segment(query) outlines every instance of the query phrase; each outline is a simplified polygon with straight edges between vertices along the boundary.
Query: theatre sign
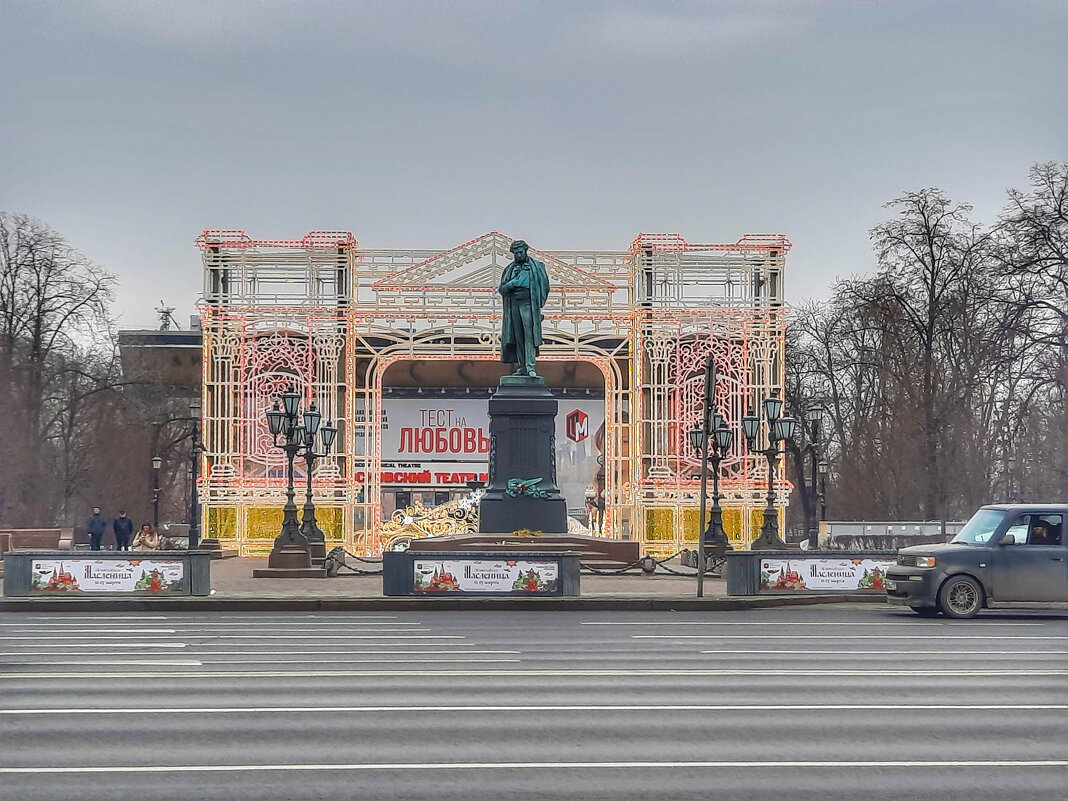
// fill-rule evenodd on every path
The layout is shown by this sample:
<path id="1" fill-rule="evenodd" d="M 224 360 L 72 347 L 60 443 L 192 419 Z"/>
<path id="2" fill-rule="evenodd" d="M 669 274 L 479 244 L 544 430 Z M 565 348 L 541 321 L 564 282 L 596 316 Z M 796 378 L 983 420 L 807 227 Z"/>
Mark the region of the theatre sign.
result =
<path id="1" fill-rule="evenodd" d="M 488 478 L 489 427 L 488 398 L 434 398 L 384 398 L 381 431 L 381 482 L 384 487 L 438 488 L 463 487 L 470 481 L 486 482 Z M 572 400 L 562 397 L 557 418 L 556 446 L 558 483 L 570 506 L 580 506 L 599 468 L 603 436 L 604 400 Z M 357 453 L 365 452 L 365 443 L 356 441 Z"/>

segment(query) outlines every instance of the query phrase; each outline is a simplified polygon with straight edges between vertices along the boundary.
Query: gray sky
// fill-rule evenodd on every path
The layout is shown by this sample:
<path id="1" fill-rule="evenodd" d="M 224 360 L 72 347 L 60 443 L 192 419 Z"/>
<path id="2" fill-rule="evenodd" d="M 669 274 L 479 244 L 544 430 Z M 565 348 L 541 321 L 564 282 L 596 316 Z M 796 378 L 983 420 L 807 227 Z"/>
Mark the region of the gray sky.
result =
<path id="1" fill-rule="evenodd" d="M 192 240 L 204 228 L 243 228 L 255 238 L 298 238 L 311 229 L 348 229 L 367 247 L 450 247 L 493 229 L 522 237 L 543 249 L 625 249 L 641 231 L 678 231 L 692 241 L 733 241 L 746 232 L 784 232 L 794 243 L 786 285 L 790 300 L 825 295 L 834 276 L 872 269 L 867 230 L 888 214 L 880 205 L 907 190 L 934 185 L 975 206 L 978 220 L 989 223 L 1002 206 L 1006 187 L 1024 185 L 1031 162 L 1068 158 L 1068 2 L 681 2 L 304 2 L 195 0 L 66 2 L 0 0 L 0 209 L 37 215 L 121 279 L 118 310 L 122 327 L 152 326 L 160 298 L 175 306 L 183 328 L 200 288 L 200 261 Z"/>

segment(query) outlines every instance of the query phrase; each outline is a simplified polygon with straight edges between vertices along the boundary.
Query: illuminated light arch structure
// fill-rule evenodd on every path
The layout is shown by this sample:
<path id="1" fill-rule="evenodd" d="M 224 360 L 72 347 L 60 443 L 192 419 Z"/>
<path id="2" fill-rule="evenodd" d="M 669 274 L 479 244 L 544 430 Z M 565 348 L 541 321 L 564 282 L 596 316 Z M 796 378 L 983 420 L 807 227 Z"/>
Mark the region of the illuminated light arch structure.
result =
<path id="1" fill-rule="evenodd" d="M 204 532 L 246 555 L 267 553 L 280 525 L 284 495 L 283 456 L 270 445 L 263 413 L 281 389 L 291 385 L 340 427 L 335 452 L 317 464 L 313 481 L 320 522 L 331 546 L 339 543 L 358 553 L 373 554 L 382 550 L 380 428 L 384 376 L 391 364 L 411 360 L 497 360 L 501 304 L 495 288 L 510 258 L 511 237 L 495 231 L 445 251 L 363 249 L 350 232 L 314 231 L 299 240 L 251 240 L 244 231 L 205 230 L 197 239 L 204 265 L 204 288 L 200 304 L 203 334 L 203 467 L 199 486 L 204 512 Z M 763 457 L 746 455 L 740 418 L 783 384 L 783 273 L 790 242 L 784 235 L 746 235 L 733 244 L 691 244 L 677 234 L 641 234 L 622 251 L 531 251 L 546 266 L 553 288 L 545 309 L 543 361 L 589 361 L 604 377 L 605 403 L 603 536 L 641 539 L 650 551 L 666 553 L 697 542 L 699 464 L 686 435 L 700 418 L 704 359 L 712 352 L 718 365 L 717 408 L 735 431 L 735 448 L 724 462 L 725 528 L 736 545 L 745 546 L 760 532 L 767 476 Z M 781 519 L 790 486 L 783 480 L 776 488 Z"/>

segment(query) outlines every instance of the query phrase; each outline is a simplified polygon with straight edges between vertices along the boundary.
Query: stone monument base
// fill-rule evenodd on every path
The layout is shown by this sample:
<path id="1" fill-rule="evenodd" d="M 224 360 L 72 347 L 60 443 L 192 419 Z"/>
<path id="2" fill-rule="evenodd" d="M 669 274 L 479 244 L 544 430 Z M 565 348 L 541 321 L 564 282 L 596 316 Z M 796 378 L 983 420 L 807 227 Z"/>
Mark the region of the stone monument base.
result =
<path id="1" fill-rule="evenodd" d="M 497 533 L 527 530 L 534 532 L 559 534 L 567 532 L 567 517 L 566 502 L 564 498 L 537 499 L 522 497 L 513 498 L 506 495 L 494 497 L 488 492 L 480 503 L 479 514 L 479 533 Z"/>
<path id="2" fill-rule="evenodd" d="M 479 507 L 479 531 L 484 533 L 509 532 L 524 529 L 550 534 L 567 533 L 566 502 L 556 484 L 555 425 L 558 403 L 552 396 L 543 377 L 514 375 L 502 377 L 498 389 L 489 402 L 490 430 L 490 480 Z"/>

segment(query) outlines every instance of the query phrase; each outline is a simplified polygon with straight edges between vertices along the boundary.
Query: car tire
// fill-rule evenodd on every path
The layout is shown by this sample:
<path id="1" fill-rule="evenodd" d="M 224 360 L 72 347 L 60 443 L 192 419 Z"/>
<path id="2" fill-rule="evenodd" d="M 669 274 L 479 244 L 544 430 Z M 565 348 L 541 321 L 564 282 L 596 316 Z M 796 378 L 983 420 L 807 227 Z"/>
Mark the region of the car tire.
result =
<path id="1" fill-rule="evenodd" d="M 984 599 L 982 588 L 978 582 L 970 576 L 961 575 L 951 577 L 945 581 L 939 591 L 938 600 L 938 605 L 941 611 L 948 617 L 958 619 L 966 619 L 975 617 L 983 607 Z"/>
<path id="2" fill-rule="evenodd" d="M 928 618 L 936 617 L 939 612 L 938 607 L 922 607 L 915 606 L 910 607 L 919 617 Z"/>

